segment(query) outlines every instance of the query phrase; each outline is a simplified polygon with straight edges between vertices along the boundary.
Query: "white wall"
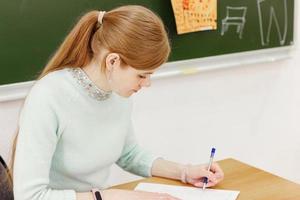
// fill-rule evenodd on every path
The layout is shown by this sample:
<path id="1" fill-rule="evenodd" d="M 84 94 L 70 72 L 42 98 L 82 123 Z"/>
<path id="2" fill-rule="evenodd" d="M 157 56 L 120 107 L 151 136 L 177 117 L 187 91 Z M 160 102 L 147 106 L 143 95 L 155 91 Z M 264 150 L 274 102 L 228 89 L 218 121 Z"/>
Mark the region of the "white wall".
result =
<path id="1" fill-rule="evenodd" d="M 300 167 L 300 127 L 298 122 L 300 118 L 300 69 L 297 65 L 300 61 L 300 52 L 298 47 L 292 59 L 278 62 L 243 66 L 200 73 L 196 75 L 168 78 L 154 81 L 152 86 L 134 97 L 134 112 L 133 116 L 138 139 L 143 146 L 151 151 L 168 159 L 186 163 L 200 163 L 207 162 L 211 146 L 217 147 L 216 159 L 221 159 L 229 157 L 235 158 L 286 178 L 300 183 L 300 175 L 298 171 Z M 0 152 L 8 161 L 10 143 L 7 141 L 15 129 L 17 115 L 21 101 L 0 103 Z M 122 173 L 114 167 L 111 179 L 112 184 L 133 180 L 138 177 Z M 297 39 L 300 35 L 299 22 L 297 18 Z"/>
<path id="2" fill-rule="evenodd" d="M 155 81 L 152 86 L 134 97 L 135 106 L 133 116 L 137 135 L 140 143 L 145 147 L 155 153 L 171 160 L 187 163 L 200 163 L 207 162 L 211 146 L 217 148 L 216 158 L 221 159 L 231 157 L 258 167 L 293 181 L 300 182 L 300 175 L 298 171 L 300 167 L 300 128 L 299 124 L 300 114 L 300 68 L 296 65 L 300 60 L 296 57 L 290 60 L 273 63 L 254 65 L 208 72 L 192 76 L 178 77 Z M 112 183 L 121 178 L 118 169 L 112 177 Z M 122 181 L 135 178 L 131 176 L 122 176 Z"/>
<path id="3" fill-rule="evenodd" d="M 299 90 L 300 80 L 300 70 L 296 63 L 300 59 L 296 59 L 274 63 L 264 64 L 210 72 L 188 77 L 179 77 L 166 80 L 156 81 L 151 88 L 135 97 L 135 108 L 134 116 L 136 128 L 140 141 L 143 145 L 157 153 L 162 154 L 167 158 L 185 162 L 207 162 L 211 146 L 217 147 L 217 158 L 233 157 L 293 180 L 300 181 L 300 174 L 296 173 L 300 167 L 300 128 L 297 122 L 300 118 L 300 94 Z"/>

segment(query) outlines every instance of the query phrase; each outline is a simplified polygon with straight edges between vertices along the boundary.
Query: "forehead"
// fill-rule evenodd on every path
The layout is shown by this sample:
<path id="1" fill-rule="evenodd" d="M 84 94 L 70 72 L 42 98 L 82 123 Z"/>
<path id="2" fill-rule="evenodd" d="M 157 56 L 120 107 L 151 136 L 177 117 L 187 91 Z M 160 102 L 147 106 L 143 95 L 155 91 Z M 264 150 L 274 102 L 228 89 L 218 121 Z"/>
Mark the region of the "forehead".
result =
<path id="1" fill-rule="evenodd" d="M 153 74 L 155 71 L 155 69 L 149 70 L 140 70 L 130 67 L 135 73 L 142 74 Z"/>

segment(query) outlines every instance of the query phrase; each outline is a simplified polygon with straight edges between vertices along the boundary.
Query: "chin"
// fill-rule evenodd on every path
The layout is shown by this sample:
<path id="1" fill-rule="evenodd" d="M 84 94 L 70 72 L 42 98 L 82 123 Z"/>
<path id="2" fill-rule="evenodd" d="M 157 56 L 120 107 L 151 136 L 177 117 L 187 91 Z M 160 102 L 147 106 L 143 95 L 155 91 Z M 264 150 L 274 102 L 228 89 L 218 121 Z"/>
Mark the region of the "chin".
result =
<path id="1" fill-rule="evenodd" d="M 123 95 L 123 97 L 128 98 L 133 95 L 131 94 L 126 94 L 128 95 Z"/>
<path id="2" fill-rule="evenodd" d="M 134 92 L 128 92 L 126 93 L 117 93 L 118 95 L 125 98 L 129 98 L 133 93 Z"/>

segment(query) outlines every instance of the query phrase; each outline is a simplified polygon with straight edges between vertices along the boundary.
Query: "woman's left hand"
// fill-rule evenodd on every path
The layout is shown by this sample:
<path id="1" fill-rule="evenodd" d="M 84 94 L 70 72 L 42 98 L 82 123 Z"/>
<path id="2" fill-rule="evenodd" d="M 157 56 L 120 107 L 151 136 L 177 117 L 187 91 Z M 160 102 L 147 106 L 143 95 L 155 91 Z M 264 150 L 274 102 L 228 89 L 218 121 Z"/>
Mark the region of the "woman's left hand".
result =
<path id="1" fill-rule="evenodd" d="M 196 187 L 203 187 L 204 182 L 204 178 L 207 177 L 208 179 L 208 183 L 207 181 L 206 187 L 210 187 L 214 186 L 224 179 L 224 174 L 220 166 L 215 162 L 211 165 L 210 171 L 207 170 L 207 165 L 186 165 L 183 170 L 183 179 L 185 179 L 181 181 L 194 185 Z"/>

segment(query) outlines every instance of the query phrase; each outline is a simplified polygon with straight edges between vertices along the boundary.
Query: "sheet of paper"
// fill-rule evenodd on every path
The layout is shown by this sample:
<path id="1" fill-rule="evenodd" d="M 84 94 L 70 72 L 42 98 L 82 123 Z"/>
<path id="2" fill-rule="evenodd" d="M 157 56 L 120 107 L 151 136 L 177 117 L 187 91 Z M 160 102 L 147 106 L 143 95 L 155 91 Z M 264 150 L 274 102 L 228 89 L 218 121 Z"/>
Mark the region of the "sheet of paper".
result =
<path id="1" fill-rule="evenodd" d="M 190 32 L 206 30 L 213 30 L 217 29 L 217 0 L 171 0 L 172 5 L 174 13 L 177 31 L 178 34 L 188 33 Z"/>
<path id="2" fill-rule="evenodd" d="M 191 187 L 179 186 L 175 186 L 162 184 L 144 183 L 139 183 L 135 189 L 136 190 L 152 192 L 167 193 L 175 197 L 179 198 L 183 200 L 236 200 L 239 194 L 239 191 L 226 190 L 208 189 L 203 190 L 199 188 Z"/>

